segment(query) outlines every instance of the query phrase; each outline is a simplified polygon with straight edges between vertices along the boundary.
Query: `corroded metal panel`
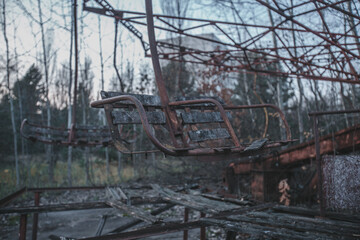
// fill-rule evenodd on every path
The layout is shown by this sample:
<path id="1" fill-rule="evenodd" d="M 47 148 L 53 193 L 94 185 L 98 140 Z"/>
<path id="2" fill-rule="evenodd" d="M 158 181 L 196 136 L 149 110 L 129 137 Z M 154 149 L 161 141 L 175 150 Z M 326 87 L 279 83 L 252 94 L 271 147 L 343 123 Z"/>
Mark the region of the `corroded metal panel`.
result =
<path id="1" fill-rule="evenodd" d="M 326 207 L 335 210 L 350 210 L 360 212 L 360 155 L 342 155 L 334 156 L 328 155 L 323 157 L 322 161 L 323 171 L 323 191 L 326 203 Z"/>

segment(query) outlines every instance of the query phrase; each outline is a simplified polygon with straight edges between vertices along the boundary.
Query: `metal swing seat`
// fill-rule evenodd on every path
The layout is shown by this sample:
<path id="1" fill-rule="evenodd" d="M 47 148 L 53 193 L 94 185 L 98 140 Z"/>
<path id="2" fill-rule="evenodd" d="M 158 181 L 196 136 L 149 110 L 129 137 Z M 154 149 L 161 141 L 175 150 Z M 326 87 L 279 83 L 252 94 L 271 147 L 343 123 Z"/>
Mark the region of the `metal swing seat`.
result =
<path id="1" fill-rule="evenodd" d="M 170 102 L 165 85 L 160 66 L 155 37 L 152 8 L 151 1 L 146 1 L 146 15 L 151 55 L 159 96 L 134 94 L 101 91 L 102 100 L 91 102 L 92 107 L 105 109 L 107 122 L 109 126 L 114 145 L 118 151 L 125 153 L 146 153 L 160 151 L 168 155 L 177 156 L 240 156 L 257 154 L 262 151 L 287 144 L 292 141 L 289 127 L 284 115 L 280 109 L 274 105 L 268 104 L 251 105 L 247 106 L 226 105 L 220 98 L 208 97 L 191 98 L 183 97 Z M 231 122 L 235 116 L 232 112 L 244 109 L 253 109 L 257 108 L 273 108 L 282 120 L 286 133 L 286 140 L 272 141 L 266 138 L 258 139 L 248 144 L 241 144 Z M 135 125 L 141 126 L 148 138 L 156 149 L 138 151 L 134 151 L 130 144 L 121 133 L 124 126 L 133 126 Z"/>
<path id="2" fill-rule="evenodd" d="M 71 129 L 58 127 L 46 126 L 42 125 L 31 122 L 27 119 L 23 119 L 20 130 L 21 136 L 31 141 L 35 142 L 39 142 L 47 144 L 61 145 L 68 146 L 107 146 L 111 144 L 112 140 L 109 131 L 107 127 L 81 126 L 77 126 L 76 129 L 73 123 Z"/>

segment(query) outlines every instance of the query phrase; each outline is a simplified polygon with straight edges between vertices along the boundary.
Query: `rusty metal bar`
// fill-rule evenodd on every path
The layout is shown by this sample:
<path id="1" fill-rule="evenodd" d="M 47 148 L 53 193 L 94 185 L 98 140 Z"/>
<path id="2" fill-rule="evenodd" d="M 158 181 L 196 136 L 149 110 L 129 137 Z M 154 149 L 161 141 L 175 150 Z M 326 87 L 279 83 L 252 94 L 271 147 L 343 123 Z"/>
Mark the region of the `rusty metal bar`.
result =
<path id="1" fill-rule="evenodd" d="M 317 169 L 318 179 L 318 183 L 317 181 L 318 187 L 317 185 L 318 196 L 320 203 L 320 216 L 323 217 L 325 216 L 324 201 L 322 191 L 323 193 L 322 178 L 322 167 L 320 151 L 319 137 L 318 124 L 318 120 L 317 116 L 314 116 L 313 119 L 313 126 L 315 138 L 315 142 L 316 158 Z"/>
<path id="2" fill-rule="evenodd" d="M 184 223 L 187 223 L 189 219 L 189 208 L 185 207 L 184 210 Z M 188 240 L 188 231 L 187 229 L 183 231 L 183 240 Z"/>
<path id="3" fill-rule="evenodd" d="M 22 195 L 25 191 L 26 193 L 26 187 L 25 187 L 7 196 L 0 200 L 0 207 L 4 207 L 5 206 L 14 200 L 18 197 Z"/>
<path id="4" fill-rule="evenodd" d="M 20 219 L 19 236 L 19 240 L 26 240 L 26 235 L 27 219 L 27 214 L 21 214 Z"/>
<path id="5" fill-rule="evenodd" d="M 202 226 L 200 229 L 200 240 L 206 240 L 206 230 L 205 226 Z M 200 214 L 200 218 L 205 218 L 206 214 L 202 212 Z"/>
<path id="6" fill-rule="evenodd" d="M 175 133 L 179 131 L 178 127 L 178 123 L 176 113 L 172 111 L 169 107 L 169 98 L 164 81 L 161 70 L 158 53 L 157 51 L 155 35 L 153 18 L 152 1 L 150 0 L 145 0 L 146 10 L 147 27 L 150 46 L 150 49 L 153 67 L 155 75 L 155 78 L 159 93 L 162 105 L 163 105 L 168 124 L 171 130 L 170 133 L 170 137 L 174 145 L 177 146 L 177 142 L 175 137 Z"/>
<path id="7" fill-rule="evenodd" d="M 355 109 L 351 110 L 346 110 L 330 111 L 323 111 L 315 112 L 311 112 L 307 115 L 311 116 L 314 116 L 329 115 L 343 114 L 348 113 L 360 113 L 360 109 Z"/>
<path id="8" fill-rule="evenodd" d="M 32 240 L 36 240 L 37 239 L 38 223 L 38 213 L 33 213 L 33 217 L 32 234 Z M 35 192 L 34 195 L 34 204 L 35 206 L 39 206 L 40 202 L 40 192 Z"/>

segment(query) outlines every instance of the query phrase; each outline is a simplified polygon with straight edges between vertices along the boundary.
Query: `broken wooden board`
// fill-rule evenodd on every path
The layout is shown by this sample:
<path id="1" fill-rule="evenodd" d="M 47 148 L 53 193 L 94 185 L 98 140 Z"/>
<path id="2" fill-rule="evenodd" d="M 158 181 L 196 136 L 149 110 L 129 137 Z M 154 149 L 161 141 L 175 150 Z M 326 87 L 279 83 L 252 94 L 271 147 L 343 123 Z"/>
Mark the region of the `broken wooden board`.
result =
<path id="1" fill-rule="evenodd" d="M 273 227 L 278 228 L 285 228 L 291 231 L 307 232 L 315 234 L 327 235 L 326 239 L 333 238 L 335 239 L 343 237 L 350 238 L 355 234 L 360 233 L 360 231 L 357 224 L 350 224 L 338 221 L 305 217 L 301 216 L 296 216 L 288 214 L 278 214 L 271 211 L 265 212 L 260 212 L 256 211 L 241 215 L 233 215 L 226 218 L 228 220 L 237 222 L 241 222 L 251 224 L 255 224 Z"/>
<path id="2" fill-rule="evenodd" d="M 110 232 L 109 234 L 119 233 L 124 231 L 125 230 L 135 226 L 136 225 L 144 221 L 140 220 L 141 219 L 135 219 L 123 225 L 118 227 Z M 149 213 L 154 216 L 155 216 L 165 211 L 166 211 L 175 206 L 175 204 L 170 203 L 164 206 L 154 210 Z"/>
<path id="3" fill-rule="evenodd" d="M 127 205 L 119 201 L 110 201 L 105 203 L 112 207 L 120 210 L 123 212 L 124 212 L 135 218 L 140 219 L 146 222 L 154 224 L 154 223 L 161 222 L 161 218 L 157 218 L 149 213 L 142 210 L 136 207 Z"/>
<path id="4" fill-rule="evenodd" d="M 208 225 L 220 227 L 228 231 L 236 232 L 246 236 L 248 239 L 251 235 L 251 239 L 297 239 L 301 240 L 306 239 L 312 240 L 313 239 L 328 239 L 327 235 L 317 234 L 305 232 L 299 232 L 279 227 L 264 226 L 262 225 L 249 223 L 210 218 L 204 218 L 200 220 Z M 329 239 L 334 239 L 333 237 Z"/>
<path id="5" fill-rule="evenodd" d="M 246 152 L 247 151 L 253 151 L 261 149 L 268 141 L 268 139 L 266 138 L 262 139 L 260 139 L 256 140 L 249 145 L 251 146 L 246 147 L 244 151 Z"/>
<path id="6" fill-rule="evenodd" d="M 204 213 L 211 214 L 219 214 L 217 213 L 233 210 L 241 208 L 237 205 L 220 201 L 213 200 L 205 198 L 199 195 L 194 195 L 184 194 L 178 193 L 166 188 L 161 188 L 158 184 L 153 184 L 152 186 L 154 190 L 158 192 L 163 199 L 173 203 L 187 207 L 191 209 L 197 210 Z"/>
<path id="7" fill-rule="evenodd" d="M 205 194 L 201 194 L 201 196 L 214 200 L 226 202 L 232 203 L 234 204 L 243 206 L 254 205 L 254 203 L 250 201 L 246 200 L 242 200 L 234 198 L 226 198 L 217 196 L 212 194 L 208 194 L 204 193 Z"/>

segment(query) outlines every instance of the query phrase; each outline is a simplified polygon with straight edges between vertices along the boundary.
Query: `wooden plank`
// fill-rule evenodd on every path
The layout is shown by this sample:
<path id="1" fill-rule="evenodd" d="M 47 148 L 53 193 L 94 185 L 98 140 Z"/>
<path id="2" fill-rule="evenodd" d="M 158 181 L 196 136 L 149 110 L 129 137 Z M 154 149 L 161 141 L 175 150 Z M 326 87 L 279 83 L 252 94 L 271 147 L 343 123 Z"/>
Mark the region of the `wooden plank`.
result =
<path id="1" fill-rule="evenodd" d="M 234 198 L 229 198 L 221 197 L 214 195 L 205 193 L 200 195 L 203 196 L 203 197 L 211 199 L 220 201 L 227 202 L 242 206 L 254 205 L 254 203 L 246 200 L 242 200 Z"/>
<path id="2" fill-rule="evenodd" d="M 271 212 L 253 212 L 246 214 L 246 216 L 235 216 L 231 218 L 238 221 L 255 222 L 260 224 L 264 224 L 292 229 L 299 231 L 306 231 L 323 233 L 328 234 L 334 236 L 345 236 L 350 237 L 356 234 L 360 234 L 359 224 L 355 223 L 350 223 L 341 221 L 325 219 L 307 217 L 288 214 L 277 213 Z"/>
<path id="3" fill-rule="evenodd" d="M 108 233 L 109 234 L 119 233 L 138 224 L 142 222 L 142 220 L 136 219 L 133 220 L 119 227 Z M 149 213 L 154 216 L 155 216 L 175 206 L 176 205 L 171 203 L 164 206 L 154 210 Z"/>
<path id="4" fill-rule="evenodd" d="M 56 137 L 50 136 L 50 137 L 38 135 L 29 135 L 29 139 L 33 141 L 41 141 L 46 142 L 59 143 L 66 142 L 68 141 L 68 137 Z"/>
<path id="5" fill-rule="evenodd" d="M 199 142 L 207 140 L 222 139 L 226 138 L 230 138 L 230 135 L 226 128 L 217 128 L 215 129 L 206 129 L 194 131 L 190 131 L 188 132 L 190 139 L 194 142 Z"/>
<path id="6" fill-rule="evenodd" d="M 266 143 L 269 140 L 266 138 L 262 139 L 255 140 L 254 142 L 252 142 L 250 146 L 246 147 L 244 151 L 252 151 L 261 149 Z"/>
<path id="7" fill-rule="evenodd" d="M 142 210 L 136 207 L 129 205 L 121 203 L 123 202 L 117 201 L 108 201 L 110 202 L 105 202 L 109 205 L 114 208 L 121 210 L 121 211 L 126 213 L 135 218 L 140 219 L 146 222 L 154 224 L 153 223 L 161 222 L 162 221 L 158 218 L 157 218 L 149 213 Z"/>
<path id="8" fill-rule="evenodd" d="M 143 105 L 144 106 L 161 107 L 161 101 L 159 96 L 149 95 L 135 94 L 116 92 L 109 92 L 101 91 L 101 95 L 102 99 L 104 99 L 117 96 L 128 95 L 136 97 Z M 133 105 L 133 103 L 129 101 L 123 101 L 122 104 L 129 105 Z"/>
<path id="9" fill-rule="evenodd" d="M 127 111 L 121 110 L 117 111 L 113 110 L 111 114 L 112 114 L 114 124 L 141 124 L 140 114 L 136 111 Z M 145 113 L 150 124 L 166 124 L 166 118 L 164 113 L 159 111 L 150 111 Z"/>
<path id="10" fill-rule="evenodd" d="M 202 197 L 198 195 L 194 195 L 184 194 L 178 193 L 166 188 L 162 188 L 158 185 L 154 184 L 152 186 L 154 190 L 158 192 L 163 199 L 171 202 L 177 204 L 202 212 L 210 214 L 217 214 L 221 212 L 239 209 L 239 206 L 233 204 L 221 202 L 221 201 L 212 200 Z"/>
<path id="11" fill-rule="evenodd" d="M 50 235 L 49 238 L 51 240 L 78 240 L 78 239 L 70 237 L 60 236 L 54 235 Z"/>
<path id="12" fill-rule="evenodd" d="M 76 129 L 77 130 L 92 130 L 98 132 L 103 131 L 107 131 L 109 128 L 106 126 L 99 126 L 93 125 L 95 126 L 85 125 L 80 125 L 78 126 L 77 124 Z"/>
<path id="13" fill-rule="evenodd" d="M 224 122 L 224 121 L 221 116 L 220 112 L 202 112 L 196 111 L 198 112 L 189 112 L 181 113 L 181 116 L 184 124 L 188 124 L 205 123 L 220 123 Z M 226 112 L 227 116 L 229 119 L 230 121 L 232 118 L 232 114 L 231 116 L 230 112 Z"/>
<path id="14" fill-rule="evenodd" d="M 304 232 L 299 232 L 292 230 L 275 227 L 258 225 L 258 224 L 247 223 L 239 221 L 233 221 L 226 219 L 227 220 L 208 218 L 202 218 L 201 221 L 210 225 L 220 227 L 228 231 L 232 231 L 237 232 L 242 234 L 251 235 L 252 239 L 297 239 L 301 240 L 306 239 L 329 239 L 325 237 L 327 236 Z"/>
<path id="15" fill-rule="evenodd" d="M 290 206 L 292 207 L 286 206 L 277 206 L 273 208 L 275 211 L 301 215 L 303 216 L 307 215 L 308 216 L 319 216 L 320 214 L 319 210 L 310 209 L 308 208 L 298 207 Z M 345 214 L 337 212 L 331 212 L 327 211 L 325 215 L 325 217 L 333 219 L 337 219 L 343 221 L 353 222 L 360 223 L 360 215 L 358 214 Z"/>

